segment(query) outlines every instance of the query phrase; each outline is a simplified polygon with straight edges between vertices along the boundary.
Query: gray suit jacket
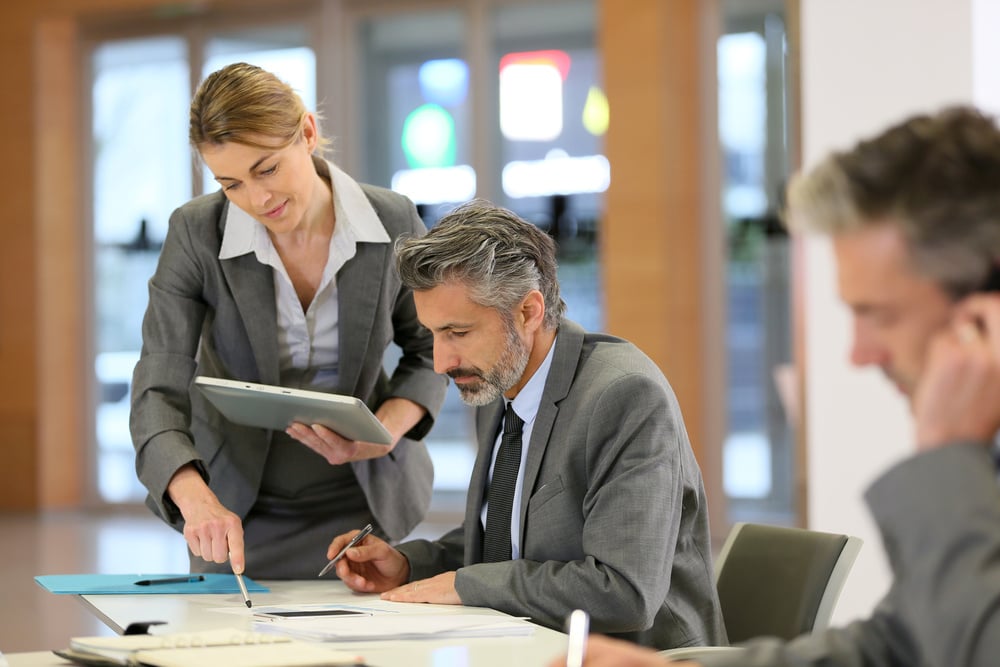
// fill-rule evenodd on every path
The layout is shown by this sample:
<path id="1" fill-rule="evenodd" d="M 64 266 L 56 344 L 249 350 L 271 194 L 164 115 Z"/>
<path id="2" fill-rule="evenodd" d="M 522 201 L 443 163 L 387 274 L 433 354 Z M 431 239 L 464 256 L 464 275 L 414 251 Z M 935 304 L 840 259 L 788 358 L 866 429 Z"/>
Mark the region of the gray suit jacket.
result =
<path id="1" fill-rule="evenodd" d="M 871 486 L 865 497 L 881 532 L 895 578 L 889 592 L 869 619 L 786 643 L 771 639 L 752 640 L 741 655 L 720 656 L 701 660 L 706 667 L 994 667 L 1000 663 L 1000 491 L 993 462 L 983 444 L 955 444 L 913 456 L 892 468 Z"/>
<path id="2" fill-rule="evenodd" d="M 435 542 L 415 541 L 398 547 L 410 560 L 412 580 L 456 569 L 456 587 L 464 605 L 493 607 L 561 630 L 569 612 L 578 607 L 591 613 L 591 631 L 614 634 L 661 648 L 726 642 L 713 580 L 706 501 L 700 471 L 689 444 L 678 404 L 667 382 L 653 362 L 630 343 L 607 335 L 587 334 L 577 324 L 563 320 L 528 449 L 520 514 L 522 559 L 499 563 L 481 564 L 482 532 L 480 517 L 494 442 L 504 405 L 499 400 L 477 410 L 478 454 L 471 479 L 464 525 Z"/>
<path id="3" fill-rule="evenodd" d="M 228 423 L 191 383 L 198 374 L 272 384 L 279 383 L 276 310 L 272 270 L 250 254 L 219 261 L 227 201 L 221 191 L 192 200 L 173 213 L 157 268 L 149 284 L 149 303 L 143 323 L 143 350 L 133 375 L 131 423 L 138 477 L 150 492 L 146 504 L 179 531 L 183 517 L 166 495 L 167 482 L 182 465 L 194 463 L 225 506 L 243 518 L 256 500 L 272 432 Z M 393 266 L 393 244 L 363 243 L 337 274 L 339 301 L 339 392 L 360 397 L 373 409 L 389 397 L 405 397 L 425 407 L 429 414 L 385 457 L 351 463 L 377 521 L 391 539 L 402 539 L 424 516 L 430 501 L 433 471 L 426 447 L 420 440 L 430 428 L 444 398 L 446 379 L 433 371 L 431 335 L 418 323 L 410 291 L 402 287 Z M 393 241 L 401 235 L 420 235 L 426 231 L 410 200 L 382 188 L 361 186 Z M 383 354 L 391 341 L 399 345 L 403 354 L 390 378 L 383 369 Z"/>

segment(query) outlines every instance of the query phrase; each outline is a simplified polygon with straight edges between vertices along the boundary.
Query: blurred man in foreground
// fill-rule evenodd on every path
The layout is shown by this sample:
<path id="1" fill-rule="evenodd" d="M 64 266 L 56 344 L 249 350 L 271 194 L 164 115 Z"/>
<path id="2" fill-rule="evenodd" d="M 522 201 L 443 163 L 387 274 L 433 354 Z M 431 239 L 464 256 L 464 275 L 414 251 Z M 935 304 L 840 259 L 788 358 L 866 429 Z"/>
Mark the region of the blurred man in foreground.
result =
<path id="1" fill-rule="evenodd" d="M 840 295 L 854 318 L 853 364 L 878 366 L 910 402 L 916 433 L 916 453 L 885 472 L 864 495 L 880 530 L 894 576 L 892 587 L 869 619 L 789 642 L 763 638 L 746 643 L 743 650 L 698 658 L 704 667 L 874 667 L 908 665 L 995 666 L 1000 655 L 1000 495 L 995 454 L 1000 423 L 1000 300 L 998 280 L 1000 260 L 1000 133 L 994 120 L 970 108 L 952 108 L 932 116 L 916 116 L 843 153 L 835 154 L 790 186 L 788 218 L 792 230 L 830 235 L 836 258 Z M 656 653 L 597 636 L 590 641 L 585 667 L 662 667 L 669 663 Z"/>

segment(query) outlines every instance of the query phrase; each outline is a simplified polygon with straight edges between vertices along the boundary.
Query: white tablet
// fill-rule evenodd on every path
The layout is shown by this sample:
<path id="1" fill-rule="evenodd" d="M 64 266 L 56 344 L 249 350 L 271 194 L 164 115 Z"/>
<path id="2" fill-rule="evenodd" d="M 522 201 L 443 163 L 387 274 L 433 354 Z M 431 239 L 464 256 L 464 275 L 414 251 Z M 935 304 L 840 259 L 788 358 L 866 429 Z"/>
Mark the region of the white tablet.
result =
<path id="1" fill-rule="evenodd" d="M 225 417 L 233 422 L 249 426 L 278 430 L 283 430 L 295 421 L 306 425 L 321 424 L 348 439 L 383 444 L 391 444 L 391 435 L 361 400 L 356 397 L 202 376 L 196 376 L 195 384 Z"/>

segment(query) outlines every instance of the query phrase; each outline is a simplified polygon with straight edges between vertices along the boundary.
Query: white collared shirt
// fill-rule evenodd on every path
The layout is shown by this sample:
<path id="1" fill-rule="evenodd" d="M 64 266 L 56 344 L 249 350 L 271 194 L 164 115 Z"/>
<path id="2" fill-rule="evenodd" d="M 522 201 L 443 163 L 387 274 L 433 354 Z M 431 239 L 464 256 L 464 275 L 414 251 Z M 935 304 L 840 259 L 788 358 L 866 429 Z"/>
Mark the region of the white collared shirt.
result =
<path id="1" fill-rule="evenodd" d="M 277 318 L 279 365 L 282 385 L 298 387 L 335 388 L 338 374 L 339 350 L 338 323 L 339 317 L 336 273 L 357 253 L 357 243 L 390 243 L 390 237 L 358 183 L 332 163 L 327 162 L 331 176 L 335 218 L 335 227 L 330 242 L 327 264 L 313 300 L 304 311 L 293 285 L 265 226 L 230 201 L 219 258 L 223 260 L 254 252 L 258 261 L 273 268 Z"/>
<path id="2" fill-rule="evenodd" d="M 539 409 L 543 392 L 551 365 L 556 344 L 556 339 L 554 339 L 545 358 L 522 389 L 512 401 L 504 400 L 504 405 L 511 403 L 515 413 L 523 420 L 521 453 L 513 500 L 511 518 L 511 534 L 512 560 L 521 558 L 520 539 L 520 528 L 521 524 L 520 511 L 523 494 L 523 487 L 525 467 L 535 420 Z M 489 475 L 491 481 L 502 436 L 502 429 L 495 439 Z M 480 518 L 485 532 L 488 503 L 484 501 Z"/>

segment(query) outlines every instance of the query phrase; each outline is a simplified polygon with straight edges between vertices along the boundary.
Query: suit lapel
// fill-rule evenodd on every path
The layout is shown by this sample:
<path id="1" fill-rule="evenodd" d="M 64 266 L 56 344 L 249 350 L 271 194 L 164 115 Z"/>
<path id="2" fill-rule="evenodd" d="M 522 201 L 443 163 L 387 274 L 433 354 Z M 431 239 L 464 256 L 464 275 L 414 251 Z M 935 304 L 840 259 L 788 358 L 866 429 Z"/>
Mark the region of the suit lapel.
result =
<path id="1" fill-rule="evenodd" d="M 271 268 L 258 262 L 254 254 L 250 253 L 222 261 L 222 270 L 242 318 L 256 363 L 260 382 L 270 384 L 277 384 L 280 380 L 279 364 L 277 348 L 277 324 L 273 276 Z"/>
<path id="2" fill-rule="evenodd" d="M 386 273 L 381 267 L 388 261 L 386 254 L 392 250 L 391 244 L 371 243 L 358 243 L 355 256 L 342 267 L 336 276 L 339 319 L 338 324 L 339 348 L 339 383 L 341 393 L 353 394 L 358 382 L 364 361 L 368 355 L 368 349 L 377 313 L 379 295 L 382 291 Z M 351 350 L 353 354 L 344 354 L 344 350 Z"/>
<path id="3" fill-rule="evenodd" d="M 583 344 L 584 330 L 578 325 L 568 320 L 562 320 L 555 344 L 555 350 L 533 427 L 525 466 L 520 511 L 520 543 L 523 554 L 525 543 L 526 516 L 529 499 L 533 493 L 552 431 L 559 409 L 559 404 L 569 393 L 579 360 Z M 562 446 L 572 446 L 571 442 Z"/>

